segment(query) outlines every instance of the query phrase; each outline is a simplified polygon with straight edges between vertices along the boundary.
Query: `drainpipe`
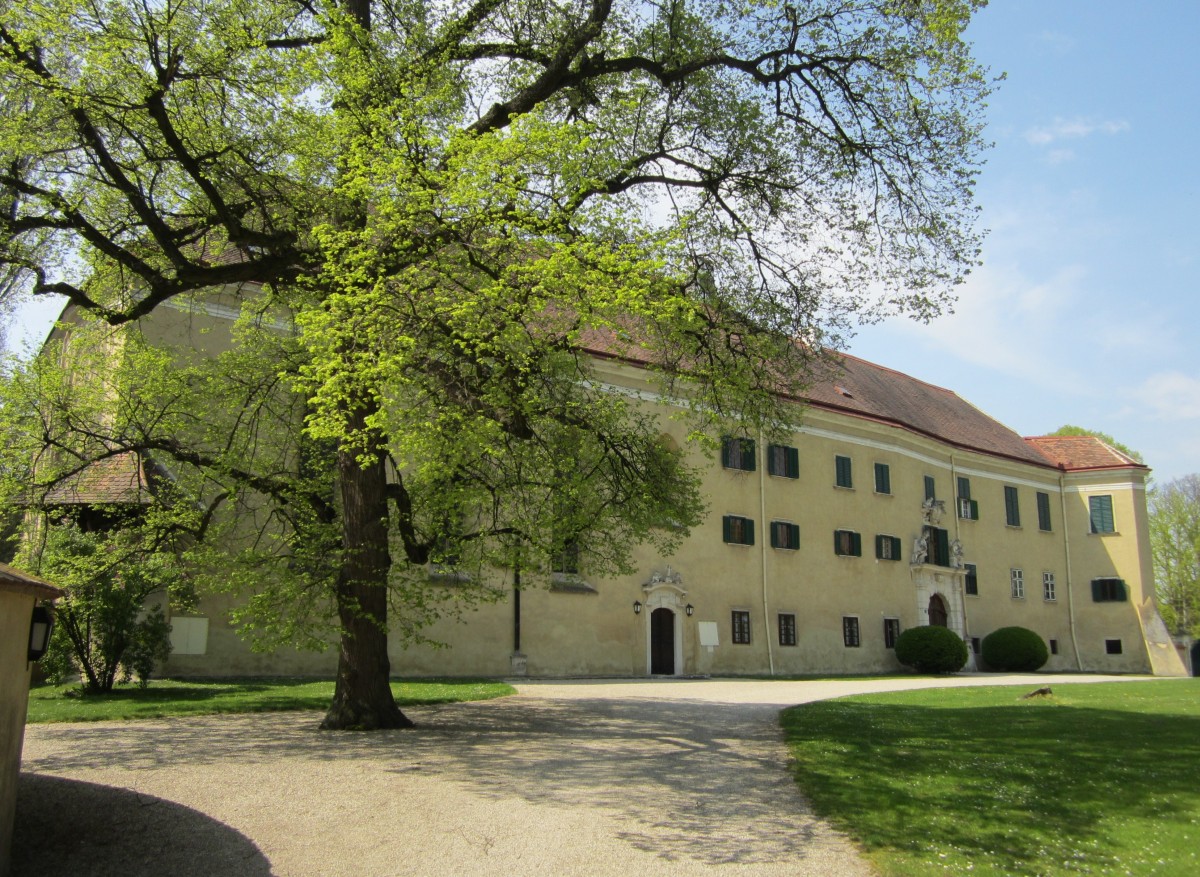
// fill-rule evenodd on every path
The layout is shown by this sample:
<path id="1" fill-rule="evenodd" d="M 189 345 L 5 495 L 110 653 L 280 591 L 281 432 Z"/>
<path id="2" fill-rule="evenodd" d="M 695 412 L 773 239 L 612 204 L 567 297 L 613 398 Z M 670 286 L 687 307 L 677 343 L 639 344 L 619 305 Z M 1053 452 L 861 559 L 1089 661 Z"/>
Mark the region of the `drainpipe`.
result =
<path id="1" fill-rule="evenodd" d="M 1068 520 L 1067 515 L 1067 504 L 1065 494 L 1065 475 L 1060 463 L 1059 485 L 1060 489 L 1060 503 L 1062 524 L 1064 539 L 1064 549 L 1066 568 L 1066 582 L 1068 603 L 1069 628 L 1078 671 L 1083 670 L 1077 635 L 1073 591 L 1073 576 L 1071 558 Z"/>
<path id="2" fill-rule="evenodd" d="M 759 447 L 763 449 L 763 465 L 759 467 L 760 507 L 760 519 L 763 523 L 763 530 L 760 553 L 761 558 L 762 596 L 764 615 L 764 631 L 770 675 L 775 677 L 768 598 L 767 564 L 768 560 L 767 544 L 769 536 L 769 522 L 766 515 L 765 493 L 767 461 L 766 446 L 763 441 L 763 434 L 760 428 L 758 435 Z"/>
<path id="3" fill-rule="evenodd" d="M 962 635 L 968 644 L 969 666 L 978 671 L 978 662 L 975 654 L 969 643 L 969 627 L 967 615 L 967 605 L 965 589 L 965 565 L 962 569 L 962 575 L 955 577 L 955 587 L 961 608 L 962 624 Z M 950 469 L 951 475 L 950 492 L 953 518 L 954 522 L 954 539 L 961 544 L 960 522 L 957 495 L 957 478 L 955 461 L 953 451 L 950 455 Z"/>

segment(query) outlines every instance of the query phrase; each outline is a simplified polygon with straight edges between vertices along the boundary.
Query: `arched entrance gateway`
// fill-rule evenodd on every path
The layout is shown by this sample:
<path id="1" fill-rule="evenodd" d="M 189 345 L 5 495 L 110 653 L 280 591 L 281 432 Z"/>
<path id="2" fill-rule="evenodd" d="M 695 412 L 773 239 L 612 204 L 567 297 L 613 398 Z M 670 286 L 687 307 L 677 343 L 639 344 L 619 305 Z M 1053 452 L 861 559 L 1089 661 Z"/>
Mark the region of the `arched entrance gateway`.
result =
<path id="1" fill-rule="evenodd" d="M 646 647 L 646 673 L 650 675 L 680 675 L 683 671 L 683 634 L 682 621 L 687 592 L 682 586 L 682 577 L 668 565 L 665 572 L 655 571 L 643 586 Z"/>

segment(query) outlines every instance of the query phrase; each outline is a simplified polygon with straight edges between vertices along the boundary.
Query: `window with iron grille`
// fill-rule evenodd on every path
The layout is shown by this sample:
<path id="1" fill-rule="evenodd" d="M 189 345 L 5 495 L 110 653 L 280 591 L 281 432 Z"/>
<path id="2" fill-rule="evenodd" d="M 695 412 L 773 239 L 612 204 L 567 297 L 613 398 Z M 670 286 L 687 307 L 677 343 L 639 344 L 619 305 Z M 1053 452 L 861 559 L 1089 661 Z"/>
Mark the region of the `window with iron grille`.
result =
<path id="1" fill-rule="evenodd" d="M 897 561 L 901 559 L 902 553 L 902 547 L 901 540 L 897 537 L 886 535 L 876 535 L 876 557 L 880 559 Z"/>
<path id="2" fill-rule="evenodd" d="M 733 610 L 731 614 L 732 632 L 731 640 L 735 644 L 750 644 L 750 615 L 749 611 L 737 610 Z"/>
<path id="3" fill-rule="evenodd" d="M 782 646 L 793 646 L 797 645 L 797 639 L 796 616 L 791 613 L 780 613 L 778 616 L 778 622 L 779 644 Z"/>
<path id="4" fill-rule="evenodd" d="M 884 632 L 884 640 L 885 648 L 891 649 L 895 648 L 895 644 L 900 632 L 900 622 L 898 618 L 883 618 Z"/>
<path id="5" fill-rule="evenodd" d="M 847 647 L 860 647 L 859 622 L 859 617 L 847 616 L 843 618 L 843 631 L 844 645 Z"/>

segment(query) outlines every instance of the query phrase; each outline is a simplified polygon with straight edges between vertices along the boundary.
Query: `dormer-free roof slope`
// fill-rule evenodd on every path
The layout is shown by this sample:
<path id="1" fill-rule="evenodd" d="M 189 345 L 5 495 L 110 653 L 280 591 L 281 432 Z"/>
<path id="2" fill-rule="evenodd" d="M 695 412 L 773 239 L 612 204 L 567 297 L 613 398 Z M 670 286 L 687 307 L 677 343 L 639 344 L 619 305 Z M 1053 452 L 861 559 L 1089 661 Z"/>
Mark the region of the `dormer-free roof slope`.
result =
<path id="1" fill-rule="evenodd" d="M 1041 436 L 1026 438 L 1026 442 L 1038 451 L 1055 466 L 1070 471 L 1119 468 L 1135 468 L 1144 469 L 1149 468 L 1095 436 Z"/>

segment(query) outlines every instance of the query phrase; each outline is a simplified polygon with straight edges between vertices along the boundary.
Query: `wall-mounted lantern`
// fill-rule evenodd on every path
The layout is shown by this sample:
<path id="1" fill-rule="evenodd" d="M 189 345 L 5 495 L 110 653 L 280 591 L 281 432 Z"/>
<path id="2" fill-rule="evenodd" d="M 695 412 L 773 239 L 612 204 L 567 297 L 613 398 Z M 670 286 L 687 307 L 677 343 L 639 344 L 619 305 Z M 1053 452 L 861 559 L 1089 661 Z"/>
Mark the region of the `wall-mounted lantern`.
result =
<path id="1" fill-rule="evenodd" d="M 32 612 L 28 647 L 28 661 L 36 661 L 43 657 L 48 648 L 53 625 L 53 615 L 50 609 L 42 605 L 35 605 Z"/>
<path id="2" fill-rule="evenodd" d="M 685 610 L 686 616 L 691 617 L 694 612 L 694 606 L 690 603 L 685 606 Z"/>
<path id="3" fill-rule="evenodd" d="M 640 614 L 642 607 L 642 602 L 635 600 L 633 604 L 633 610 L 635 614 Z"/>

